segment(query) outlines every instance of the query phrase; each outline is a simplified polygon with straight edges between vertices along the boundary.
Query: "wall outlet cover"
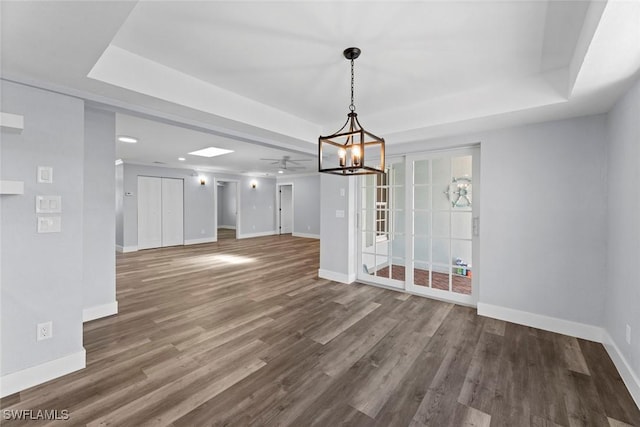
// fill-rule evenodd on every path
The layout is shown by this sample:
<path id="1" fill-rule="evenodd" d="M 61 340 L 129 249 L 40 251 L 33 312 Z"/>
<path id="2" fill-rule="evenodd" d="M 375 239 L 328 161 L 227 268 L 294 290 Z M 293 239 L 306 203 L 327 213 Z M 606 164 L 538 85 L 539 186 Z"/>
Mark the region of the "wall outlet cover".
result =
<path id="1" fill-rule="evenodd" d="M 37 341 L 39 341 L 52 338 L 53 336 L 52 321 L 48 321 L 48 322 L 41 323 L 37 325 Z"/>

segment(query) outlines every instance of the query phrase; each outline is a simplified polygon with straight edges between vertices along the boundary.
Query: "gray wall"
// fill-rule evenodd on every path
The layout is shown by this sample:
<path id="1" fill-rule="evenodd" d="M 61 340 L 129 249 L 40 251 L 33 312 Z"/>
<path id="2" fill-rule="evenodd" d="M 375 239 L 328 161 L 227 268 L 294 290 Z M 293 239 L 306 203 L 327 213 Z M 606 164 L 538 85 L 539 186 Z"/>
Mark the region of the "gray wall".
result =
<path id="1" fill-rule="evenodd" d="M 293 235 L 298 235 L 320 237 L 320 217 L 321 213 L 320 204 L 320 184 L 321 178 L 319 173 L 315 175 L 302 176 L 294 177 L 278 177 L 277 182 L 280 184 L 292 183 L 294 187 L 294 224 Z"/>
<path id="2" fill-rule="evenodd" d="M 115 113 L 85 108 L 84 176 L 83 245 L 84 266 L 83 273 L 83 305 L 85 309 L 115 302 L 115 216 L 115 171 L 114 167 L 115 153 Z"/>
<path id="3" fill-rule="evenodd" d="M 218 185 L 217 188 L 217 198 L 216 196 L 217 204 L 217 210 L 218 228 L 222 222 L 223 218 L 222 206 L 223 202 L 223 198 L 224 194 L 223 193 L 224 189 L 223 186 Z"/>
<path id="4" fill-rule="evenodd" d="M 356 177 L 345 177 L 327 174 L 322 174 L 320 178 L 320 196 L 321 200 L 320 211 L 320 276 L 334 280 L 349 281 L 355 280 L 354 242 L 355 230 L 355 188 Z M 337 211 L 344 211 L 344 217 L 337 217 Z"/>
<path id="5" fill-rule="evenodd" d="M 219 197 L 218 198 L 220 204 L 218 212 L 218 225 L 219 227 L 223 226 L 236 228 L 236 209 L 237 187 L 237 183 L 233 182 L 227 182 L 222 186 L 218 186 Z"/>
<path id="6" fill-rule="evenodd" d="M 608 232 L 609 236 L 607 276 L 608 280 L 605 299 L 605 311 L 604 324 L 605 328 L 636 375 L 640 375 L 640 309 L 638 305 L 640 301 L 640 289 L 637 268 L 640 257 L 640 223 L 639 219 L 640 205 L 640 121 L 640 81 L 638 81 L 628 93 L 621 99 L 610 113 L 607 125 L 609 141 L 608 152 Z M 627 344 L 625 337 L 626 324 L 631 327 L 631 344 Z"/>
<path id="7" fill-rule="evenodd" d="M 275 202 L 276 180 L 271 178 L 255 178 L 243 176 L 241 177 L 234 177 L 239 180 L 240 190 L 240 230 L 236 232 L 238 238 L 248 237 L 258 234 L 276 234 Z M 251 181 L 255 181 L 257 185 L 255 189 L 251 188 Z"/>
<path id="8" fill-rule="evenodd" d="M 389 155 L 471 145 L 481 141 L 480 181 L 482 186 L 479 301 L 485 303 L 592 325 L 602 325 L 606 259 L 606 156 L 605 115 L 538 124 L 412 144 L 388 146 Z M 335 218 L 335 210 L 347 203 L 338 195 L 339 187 L 344 187 L 348 179 L 322 176 L 321 269 L 346 272 L 347 257 L 354 259 L 353 252 L 345 252 L 346 220 Z"/>
<path id="9" fill-rule="evenodd" d="M 21 134 L 2 133 L 1 162 L 2 179 L 24 181 L 24 195 L 0 196 L 1 226 L 1 344 L 2 365 L 0 371 L 4 375 L 82 351 L 83 269 L 83 175 L 84 103 L 78 99 L 8 82 L 2 81 L 1 111 L 24 115 L 24 129 Z M 60 195 L 62 199 L 62 233 L 36 234 L 35 195 Z M 45 341 L 36 342 L 36 324 L 53 320 L 53 337 Z M 54 170 L 52 184 L 38 184 L 36 180 L 37 166 L 51 166 Z"/>
<path id="10" fill-rule="evenodd" d="M 115 165 L 115 219 L 116 217 L 115 226 L 115 243 L 119 246 L 123 246 L 124 238 L 124 209 L 123 205 L 124 201 L 124 164 Z"/>
<path id="11" fill-rule="evenodd" d="M 138 165 L 125 163 L 123 184 L 125 193 L 123 205 L 123 243 L 124 248 L 137 247 L 138 232 L 137 221 L 137 190 L 138 176 L 151 176 L 184 179 L 184 237 L 185 241 L 201 239 L 213 239 L 216 233 L 215 224 L 216 205 L 215 200 L 213 175 L 204 173 L 199 173 L 193 177 L 194 171 L 186 169 L 177 169 Z M 203 174 L 206 178 L 206 185 L 200 185 L 198 176 Z M 132 193 L 128 197 L 126 193 Z"/>
<path id="12" fill-rule="evenodd" d="M 539 124 L 488 133 L 481 138 L 481 183 L 482 189 L 480 254 L 481 258 L 480 302 L 597 326 L 602 324 L 606 259 L 606 157 L 605 116 L 594 116 Z"/>
<path id="13" fill-rule="evenodd" d="M 202 239 L 214 239 L 217 235 L 215 218 L 217 214 L 217 191 L 214 184 L 214 178 L 218 180 L 238 180 L 240 187 L 240 229 L 237 233 L 237 238 L 250 237 L 254 235 L 275 233 L 275 180 L 271 178 L 256 178 L 226 174 L 198 173 L 194 177 L 194 171 L 189 169 L 178 169 L 138 165 L 125 163 L 123 183 L 124 187 L 123 216 L 123 247 L 128 248 L 137 248 L 137 176 L 152 176 L 184 179 L 184 233 L 185 243 Z M 206 185 L 202 186 L 198 179 L 199 174 L 206 177 Z M 257 183 L 257 187 L 253 189 L 250 184 L 254 179 Z M 130 192 L 132 196 L 126 196 Z"/>

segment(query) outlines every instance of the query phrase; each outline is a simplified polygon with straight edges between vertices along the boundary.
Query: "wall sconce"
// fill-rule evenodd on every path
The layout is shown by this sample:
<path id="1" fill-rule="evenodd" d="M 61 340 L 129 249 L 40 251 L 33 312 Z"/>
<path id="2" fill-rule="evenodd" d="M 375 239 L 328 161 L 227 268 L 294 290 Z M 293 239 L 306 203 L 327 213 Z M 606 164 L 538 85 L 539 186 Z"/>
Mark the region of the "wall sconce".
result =
<path id="1" fill-rule="evenodd" d="M 257 182 L 256 180 L 252 180 L 250 183 L 252 189 L 256 189 L 257 187 Z"/>
<path id="2" fill-rule="evenodd" d="M 198 179 L 199 179 L 200 185 L 204 186 L 206 183 L 206 177 L 202 175 L 200 175 Z"/>

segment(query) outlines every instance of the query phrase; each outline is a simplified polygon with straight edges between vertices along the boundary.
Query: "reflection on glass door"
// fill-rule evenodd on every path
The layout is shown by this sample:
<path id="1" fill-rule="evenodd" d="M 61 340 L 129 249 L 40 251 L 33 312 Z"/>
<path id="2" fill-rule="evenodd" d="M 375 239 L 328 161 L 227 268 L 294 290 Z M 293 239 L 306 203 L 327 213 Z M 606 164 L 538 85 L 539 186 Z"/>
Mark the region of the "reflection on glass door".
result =
<path id="1" fill-rule="evenodd" d="M 388 159 L 386 174 L 365 175 L 361 177 L 359 221 L 360 225 L 359 252 L 359 266 L 358 277 L 367 281 L 391 287 L 404 288 L 405 276 L 405 254 L 406 250 L 405 237 L 405 166 L 404 159 L 394 160 Z"/>
<path id="2" fill-rule="evenodd" d="M 476 206 L 473 189 L 474 158 L 472 150 L 436 153 L 427 156 L 412 156 L 407 161 L 412 184 L 409 196 L 412 202 L 410 215 L 411 231 L 407 252 L 411 254 L 411 270 L 407 276 L 407 289 L 417 293 L 450 299 L 461 302 L 473 303 L 474 241 L 472 226 Z"/>

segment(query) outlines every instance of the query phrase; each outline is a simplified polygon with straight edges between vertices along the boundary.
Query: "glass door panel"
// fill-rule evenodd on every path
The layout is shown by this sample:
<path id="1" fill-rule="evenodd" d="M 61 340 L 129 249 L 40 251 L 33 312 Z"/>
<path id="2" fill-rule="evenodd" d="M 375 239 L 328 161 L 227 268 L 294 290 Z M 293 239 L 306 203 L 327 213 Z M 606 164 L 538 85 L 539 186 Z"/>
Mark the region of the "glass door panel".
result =
<path id="1" fill-rule="evenodd" d="M 391 287 L 404 288 L 405 274 L 405 256 L 406 252 L 405 235 L 405 166 L 404 159 L 388 160 L 385 175 L 366 175 L 360 178 L 359 223 L 360 233 L 358 278 L 367 281 Z"/>
<path id="2" fill-rule="evenodd" d="M 474 149 L 435 153 L 419 156 L 407 156 L 407 174 L 410 178 L 406 197 L 410 197 L 410 210 L 407 214 L 410 223 L 406 230 L 410 237 L 407 248 L 412 268 L 407 279 L 407 289 L 417 293 L 462 302 L 473 303 L 475 296 L 473 282 L 474 239 L 472 226 L 475 206 L 473 199 Z"/>

